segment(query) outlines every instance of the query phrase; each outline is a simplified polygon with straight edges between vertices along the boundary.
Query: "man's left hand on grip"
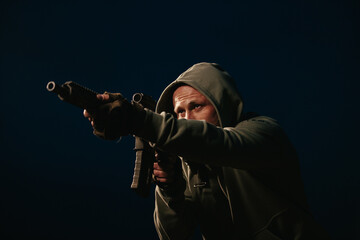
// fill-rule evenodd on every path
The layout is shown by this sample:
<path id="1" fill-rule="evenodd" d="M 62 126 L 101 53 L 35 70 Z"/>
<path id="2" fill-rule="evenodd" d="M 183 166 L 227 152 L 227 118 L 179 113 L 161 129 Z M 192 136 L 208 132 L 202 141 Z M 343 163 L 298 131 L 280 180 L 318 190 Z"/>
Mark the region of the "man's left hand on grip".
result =
<path id="1" fill-rule="evenodd" d="M 128 135 L 133 132 L 135 112 L 136 110 L 133 105 L 126 100 L 120 93 L 110 93 L 106 92 L 103 94 L 98 94 L 97 98 L 104 103 L 94 109 L 84 109 L 84 117 L 88 118 L 94 130 L 93 133 L 97 136 L 104 139 L 109 140 L 114 140 L 122 136 Z"/>

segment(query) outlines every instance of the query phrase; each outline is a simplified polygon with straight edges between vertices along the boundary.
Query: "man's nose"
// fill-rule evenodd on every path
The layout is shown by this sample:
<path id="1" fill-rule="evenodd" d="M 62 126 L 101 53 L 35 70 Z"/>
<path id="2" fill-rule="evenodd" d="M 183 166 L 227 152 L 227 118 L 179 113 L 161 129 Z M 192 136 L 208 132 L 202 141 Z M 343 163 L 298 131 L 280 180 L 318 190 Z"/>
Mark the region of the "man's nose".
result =
<path id="1" fill-rule="evenodd" d="M 191 111 L 187 111 L 186 114 L 185 119 L 189 119 L 187 120 L 191 119 L 194 119 L 194 117 Z"/>

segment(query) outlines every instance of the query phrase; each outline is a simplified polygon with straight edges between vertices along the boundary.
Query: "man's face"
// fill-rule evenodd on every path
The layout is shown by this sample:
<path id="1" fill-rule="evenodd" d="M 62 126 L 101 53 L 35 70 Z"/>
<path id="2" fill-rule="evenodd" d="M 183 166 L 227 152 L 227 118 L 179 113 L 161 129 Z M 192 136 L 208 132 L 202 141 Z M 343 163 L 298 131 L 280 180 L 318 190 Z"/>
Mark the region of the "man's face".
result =
<path id="1" fill-rule="evenodd" d="M 218 126 L 219 124 L 218 116 L 214 107 L 208 99 L 203 95 L 192 87 L 185 85 L 186 86 L 181 86 L 174 91 L 173 96 L 173 101 L 174 111 L 176 114 L 178 119 L 186 119 L 203 120 L 214 125 Z"/>

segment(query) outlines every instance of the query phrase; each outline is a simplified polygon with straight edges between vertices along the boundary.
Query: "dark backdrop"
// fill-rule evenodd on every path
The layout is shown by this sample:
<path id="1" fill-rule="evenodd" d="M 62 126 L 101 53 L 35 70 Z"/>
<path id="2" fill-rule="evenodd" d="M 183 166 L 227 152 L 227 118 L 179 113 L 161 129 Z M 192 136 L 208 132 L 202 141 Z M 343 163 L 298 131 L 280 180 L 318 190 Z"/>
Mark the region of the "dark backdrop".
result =
<path id="1" fill-rule="evenodd" d="M 51 80 L 61 83 L 72 80 L 100 92 L 106 91 L 121 92 L 129 99 L 136 92 L 145 92 L 157 98 L 166 85 L 193 64 L 201 61 L 216 62 L 223 66 L 236 80 L 245 102 L 245 109 L 276 118 L 285 129 L 297 149 L 301 162 L 303 178 L 310 205 L 315 217 L 335 239 L 359 239 L 358 196 L 359 180 L 357 176 L 359 107 L 357 84 L 359 77 L 359 1 L 322 0 L 292 1 L 128 1 L 12 1 L 1 1 L 1 67 L 1 118 L 1 197 L 0 227 L 2 239 L 28 239 L 32 237 L 40 239 L 157 239 L 152 220 L 153 198 L 141 199 L 130 190 L 134 158 L 132 137 L 125 137 L 118 143 L 103 141 L 93 136 L 89 122 L 82 117 L 82 110 L 62 102 L 54 95 L 45 90 L 46 83 Z"/>

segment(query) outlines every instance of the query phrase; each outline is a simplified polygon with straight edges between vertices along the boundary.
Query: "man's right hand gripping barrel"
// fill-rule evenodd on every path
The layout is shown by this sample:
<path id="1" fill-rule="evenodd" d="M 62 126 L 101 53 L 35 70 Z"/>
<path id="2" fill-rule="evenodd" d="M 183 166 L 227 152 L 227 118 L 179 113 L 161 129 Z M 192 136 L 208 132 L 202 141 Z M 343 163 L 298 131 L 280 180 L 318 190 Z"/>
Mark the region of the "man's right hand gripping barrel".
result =
<path id="1" fill-rule="evenodd" d="M 135 133 L 136 129 L 141 123 L 145 117 L 145 113 L 143 108 L 141 105 L 134 102 L 130 103 L 119 93 L 110 93 L 106 92 L 103 94 L 97 94 L 97 98 L 103 104 L 99 104 L 96 108 L 89 109 L 85 109 L 83 113 L 84 117 L 88 118 L 94 130 L 93 133 L 97 136 L 103 139 L 110 140 L 115 140 L 122 136 Z"/>

